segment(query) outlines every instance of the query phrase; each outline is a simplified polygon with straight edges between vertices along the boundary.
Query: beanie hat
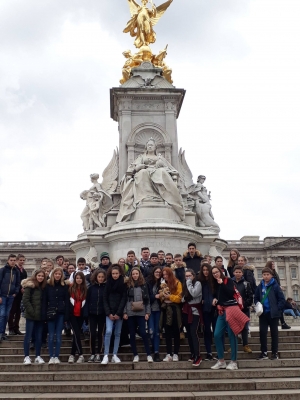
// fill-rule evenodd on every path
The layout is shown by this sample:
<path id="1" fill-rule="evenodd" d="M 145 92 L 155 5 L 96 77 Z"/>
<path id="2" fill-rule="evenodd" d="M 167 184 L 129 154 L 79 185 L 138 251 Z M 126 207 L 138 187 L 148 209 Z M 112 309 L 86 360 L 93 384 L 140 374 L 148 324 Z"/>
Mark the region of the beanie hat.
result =
<path id="1" fill-rule="evenodd" d="M 110 257 L 108 252 L 102 252 L 100 256 L 100 260 L 101 262 L 103 258 L 108 258 L 110 261 Z"/>

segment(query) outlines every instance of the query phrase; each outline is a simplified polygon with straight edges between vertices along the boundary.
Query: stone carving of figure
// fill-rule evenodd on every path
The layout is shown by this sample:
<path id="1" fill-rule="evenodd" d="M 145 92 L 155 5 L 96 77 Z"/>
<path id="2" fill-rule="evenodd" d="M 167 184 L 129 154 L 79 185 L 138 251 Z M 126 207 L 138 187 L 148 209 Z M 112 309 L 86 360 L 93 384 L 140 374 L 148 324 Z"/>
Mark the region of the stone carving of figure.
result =
<path id="1" fill-rule="evenodd" d="M 177 187 L 178 173 L 164 157 L 156 152 L 156 144 L 154 139 L 150 138 L 146 144 L 145 152 L 138 157 L 129 167 L 126 175 L 127 179 L 123 178 L 120 189 L 122 195 L 122 199 L 119 213 L 117 217 L 117 222 L 128 221 L 140 203 L 147 200 L 154 201 L 163 201 L 172 207 L 179 216 L 181 220 L 184 220 L 184 210 L 181 196 Z"/>
<path id="2" fill-rule="evenodd" d="M 88 231 L 96 229 L 98 227 L 105 227 L 105 214 L 110 210 L 112 206 L 112 202 L 110 194 L 106 192 L 98 181 L 99 177 L 99 174 L 91 174 L 90 176 L 93 186 L 88 190 L 83 191 L 80 195 L 81 199 L 86 200 L 86 205 L 81 215 L 84 231 Z"/>
<path id="3" fill-rule="evenodd" d="M 139 48 L 143 46 L 147 46 L 152 43 L 155 43 L 156 39 L 156 34 L 153 29 L 153 26 L 156 25 L 159 20 L 165 12 L 172 2 L 174 0 L 169 0 L 163 4 L 157 7 L 152 3 L 152 9 L 147 9 L 148 0 L 142 0 L 142 5 L 140 5 L 134 0 L 128 0 L 130 10 L 132 17 L 123 32 L 128 33 L 133 37 L 137 37 L 134 43 L 137 48 Z"/>

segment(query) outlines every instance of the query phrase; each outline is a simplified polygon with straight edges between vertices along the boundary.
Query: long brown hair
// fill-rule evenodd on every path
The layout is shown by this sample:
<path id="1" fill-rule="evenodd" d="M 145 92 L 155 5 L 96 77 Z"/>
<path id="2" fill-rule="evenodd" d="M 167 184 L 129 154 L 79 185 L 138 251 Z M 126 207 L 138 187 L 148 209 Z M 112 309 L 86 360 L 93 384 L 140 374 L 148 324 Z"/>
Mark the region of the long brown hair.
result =
<path id="1" fill-rule="evenodd" d="M 167 267 L 164 267 L 163 270 L 163 272 L 166 272 L 168 277 L 167 278 L 167 284 L 170 290 L 170 291 L 172 295 L 175 291 L 176 293 L 177 286 L 179 281 L 176 278 L 171 268 Z"/>
<path id="2" fill-rule="evenodd" d="M 128 287 L 134 287 L 136 283 L 137 282 L 138 286 L 141 286 L 145 284 L 145 280 L 140 269 L 137 267 L 133 267 L 130 272 L 130 274 L 129 279 L 127 283 Z M 135 281 L 134 281 L 132 277 L 132 272 L 134 271 L 138 271 L 139 273 L 139 277 L 137 281 Z"/>
<path id="3" fill-rule="evenodd" d="M 211 277 L 213 284 L 214 291 L 215 290 L 216 290 L 218 283 L 216 279 L 214 278 L 213 273 L 212 274 L 213 269 L 218 269 L 218 270 L 220 273 L 220 277 L 223 281 L 223 283 L 225 278 L 226 280 L 226 277 L 223 272 L 221 268 L 217 266 L 213 266 L 210 272 Z M 228 277 L 227 279 L 229 279 Z"/>
<path id="4" fill-rule="evenodd" d="M 265 268 L 270 268 L 272 270 L 274 269 L 272 267 L 273 261 L 267 261 L 266 266 L 265 264 Z"/>
<path id="5" fill-rule="evenodd" d="M 236 249 L 231 249 L 229 255 L 228 267 L 231 267 L 235 265 L 235 262 L 237 265 L 238 259 L 239 256 L 240 258 L 240 254 L 238 250 Z M 234 261 L 232 260 L 231 256 L 231 252 L 235 252 L 237 254 L 237 258 L 236 262 Z"/>
<path id="6" fill-rule="evenodd" d="M 55 284 L 54 274 L 59 271 L 61 274 L 60 284 L 63 286 L 65 285 L 64 279 L 64 275 L 63 270 L 61 267 L 57 267 L 52 270 L 51 275 L 49 281 L 49 285 L 54 286 Z"/>
<path id="7" fill-rule="evenodd" d="M 47 283 L 47 280 L 45 271 L 43 269 L 39 269 L 34 271 L 32 277 L 30 279 L 34 284 L 35 287 L 38 288 L 44 289 Z M 41 273 L 44 275 L 44 279 L 42 283 L 39 283 L 36 278 L 38 274 L 42 274 Z"/>
<path id="8" fill-rule="evenodd" d="M 103 274 L 104 276 L 104 283 L 106 280 L 106 271 L 100 268 L 97 268 L 93 273 L 91 277 L 90 281 L 92 285 L 98 283 L 97 280 L 97 278 L 99 274 Z"/>
<path id="9" fill-rule="evenodd" d="M 85 275 L 80 271 L 79 271 L 74 274 L 74 279 L 73 283 L 70 287 L 69 292 L 71 297 L 75 298 L 77 300 L 82 300 L 86 299 L 87 293 L 87 289 Z M 79 276 L 80 276 L 82 280 L 82 282 L 79 286 L 76 282 L 76 277 Z M 80 293 L 79 298 L 78 297 L 78 292 Z"/>
<path id="10" fill-rule="evenodd" d="M 203 263 L 200 268 L 199 278 L 198 279 L 201 283 L 202 285 L 205 281 L 206 282 L 210 285 L 209 286 L 211 289 L 212 290 L 214 289 L 214 285 L 212 273 L 212 267 L 211 265 L 207 263 Z M 203 273 L 203 268 L 205 267 L 207 268 L 209 273 L 207 279 L 206 278 Z"/>

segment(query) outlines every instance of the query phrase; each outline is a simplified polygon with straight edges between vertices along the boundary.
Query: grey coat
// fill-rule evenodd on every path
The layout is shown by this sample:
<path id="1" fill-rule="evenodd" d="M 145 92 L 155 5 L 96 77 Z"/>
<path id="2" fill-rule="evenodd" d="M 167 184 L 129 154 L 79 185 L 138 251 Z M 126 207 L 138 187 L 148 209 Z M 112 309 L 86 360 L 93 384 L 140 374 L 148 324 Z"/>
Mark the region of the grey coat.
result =
<path id="1" fill-rule="evenodd" d="M 124 314 L 128 314 L 128 317 L 135 316 L 144 316 L 147 314 L 151 315 L 151 310 L 150 301 L 148 301 L 145 305 L 145 300 L 144 303 L 144 309 L 141 311 L 132 311 L 132 298 L 128 298 L 128 300 L 124 309 Z M 133 288 L 134 292 L 134 296 L 133 301 L 135 302 L 139 301 L 143 301 L 143 297 L 141 287 L 139 286 Z"/>

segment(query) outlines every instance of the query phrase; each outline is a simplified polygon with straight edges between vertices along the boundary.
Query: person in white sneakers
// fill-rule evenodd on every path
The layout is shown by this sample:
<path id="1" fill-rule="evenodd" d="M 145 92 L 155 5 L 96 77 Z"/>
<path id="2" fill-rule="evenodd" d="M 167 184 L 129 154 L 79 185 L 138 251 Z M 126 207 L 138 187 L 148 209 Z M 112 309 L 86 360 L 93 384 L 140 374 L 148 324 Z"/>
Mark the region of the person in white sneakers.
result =
<path id="1" fill-rule="evenodd" d="M 32 277 L 22 281 L 22 288 L 24 289 L 23 300 L 23 305 L 25 309 L 26 327 L 26 331 L 24 339 L 24 364 L 29 366 L 32 362 L 29 355 L 30 347 L 30 341 L 34 330 L 35 334 L 35 350 L 36 354 L 35 363 L 44 364 L 44 361 L 41 357 L 42 336 L 43 328 L 45 323 L 42 319 L 42 297 L 47 281 L 45 272 L 41 269 L 35 271 Z"/>
<path id="2" fill-rule="evenodd" d="M 69 291 L 70 297 L 70 315 L 69 320 L 73 335 L 71 353 L 68 360 L 69 363 L 74 363 L 76 352 L 79 356 L 77 363 L 83 363 L 84 361 L 83 351 L 81 341 L 81 329 L 84 320 L 87 316 L 86 297 L 87 299 L 87 287 L 84 273 L 81 271 L 77 271 L 74 276 L 74 280 L 70 287 Z"/>
<path id="3" fill-rule="evenodd" d="M 123 313 L 127 298 L 127 287 L 124 281 L 121 268 L 118 264 L 113 264 L 111 267 L 111 275 L 108 277 L 103 296 L 105 315 L 106 313 L 106 328 L 104 345 L 104 357 L 101 363 L 102 365 L 108 364 L 108 358 L 111 336 L 114 327 L 114 335 L 115 335 L 113 351 L 113 356 L 111 360 L 114 363 L 120 363 L 121 361 L 117 355 L 120 341 L 120 338 L 123 320 Z"/>
<path id="4" fill-rule="evenodd" d="M 130 342 L 132 351 L 134 356 L 133 361 L 134 363 L 139 362 L 139 357 L 136 344 L 136 331 L 139 326 L 139 334 L 143 340 L 148 362 L 153 362 L 150 349 L 148 337 L 146 330 L 146 321 L 148 321 L 151 313 L 150 301 L 148 287 L 142 274 L 142 273 L 138 267 L 133 267 L 130 272 L 129 279 L 127 285 L 128 286 L 127 293 L 127 303 L 124 310 L 124 314 L 123 319 L 128 320 L 128 324 L 130 335 Z"/>

